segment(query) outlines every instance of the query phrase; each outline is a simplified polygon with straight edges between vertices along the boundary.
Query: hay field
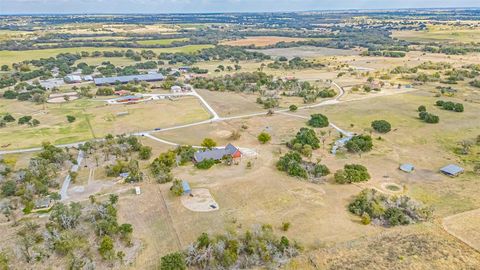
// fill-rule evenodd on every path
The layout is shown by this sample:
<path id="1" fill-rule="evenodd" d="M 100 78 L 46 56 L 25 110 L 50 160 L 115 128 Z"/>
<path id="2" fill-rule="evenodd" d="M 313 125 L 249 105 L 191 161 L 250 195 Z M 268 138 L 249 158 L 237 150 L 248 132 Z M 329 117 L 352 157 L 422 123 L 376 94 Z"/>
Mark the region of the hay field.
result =
<path id="1" fill-rule="evenodd" d="M 173 38 L 169 39 L 163 39 L 147 40 L 143 40 L 137 41 L 138 44 L 145 45 L 169 45 L 173 43 L 174 42 L 178 42 L 187 41 L 190 39 L 186 38 Z"/>
<path id="2" fill-rule="evenodd" d="M 301 38 L 284 37 L 278 36 L 256 36 L 254 37 L 246 37 L 242 39 L 223 41 L 220 43 L 221 45 L 238 46 L 248 46 L 253 45 L 257 47 L 262 47 L 267 46 L 274 45 L 280 42 L 290 42 L 303 41 L 307 39 Z"/>

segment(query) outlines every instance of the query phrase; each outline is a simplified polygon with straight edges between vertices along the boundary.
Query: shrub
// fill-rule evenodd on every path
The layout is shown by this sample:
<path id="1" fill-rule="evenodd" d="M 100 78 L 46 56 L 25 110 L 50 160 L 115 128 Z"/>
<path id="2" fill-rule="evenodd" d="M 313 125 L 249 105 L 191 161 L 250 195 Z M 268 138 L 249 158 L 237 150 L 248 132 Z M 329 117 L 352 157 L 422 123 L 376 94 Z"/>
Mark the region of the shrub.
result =
<path id="1" fill-rule="evenodd" d="M 11 114 L 7 113 L 8 114 L 4 115 L 3 120 L 6 122 L 14 122 L 15 120 L 15 119 Z"/>
<path id="2" fill-rule="evenodd" d="M 316 164 L 314 168 L 313 174 L 314 172 L 315 177 L 320 177 L 325 176 L 331 173 L 330 172 L 329 168 L 325 165 L 321 164 Z"/>
<path id="3" fill-rule="evenodd" d="M 391 125 L 388 121 L 384 120 L 376 120 L 371 123 L 371 127 L 376 131 L 380 133 L 387 133 L 391 131 Z"/>
<path id="4" fill-rule="evenodd" d="M 292 105 L 289 106 L 289 110 L 293 112 L 297 111 L 298 109 L 298 107 L 297 106 L 292 104 Z"/>
<path id="5" fill-rule="evenodd" d="M 367 168 L 362 165 L 354 164 L 345 164 L 343 171 L 342 169 L 337 171 L 334 176 L 335 181 L 340 184 L 343 184 L 359 182 L 368 181 L 370 178 Z"/>
<path id="6" fill-rule="evenodd" d="M 162 257 L 161 260 L 160 269 L 163 270 L 183 270 L 187 269 L 186 266 L 185 259 L 183 254 L 179 252 L 174 252 L 176 253 L 171 253 Z"/>
<path id="7" fill-rule="evenodd" d="M 417 112 L 426 112 L 426 107 L 424 105 L 420 105 L 422 106 L 419 106 L 417 110 L 419 111 Z"/>
<path id="8" fill-rule="evenodd" d="M 306 170 L 300 165 L 302 159 L 299 153 L 298 152 L 294 152 L 290 151 L 292 152 L 287 153 L 282 157 L 281 157 L 277 163 L 277 168 L 281 171 L 287 172 L 289 175 L 293 176 L 297 176 L 303 178 L 307 178 L 308 175 Z"/>
<path id="9" fill-rule="evenodd" d="M 308 126 L 309 125 L 316 128 L 320 128 L 327 127 L 329 124 L 328 118 L 324 115 L 320 114 L 313 114 L 312 113 L 311 118 L 308 122 Z"/>
<path id="10" fill-rule="evenodd" d="M 290 222 L 283 222 L 282 225 L 282 230 L 284 231 L 288 231 L 290 227 L 291 223 L 290 225 Z"/>
<path id="11" fill-rule="evenodd" d="M 139 158 L 143 160 L 147 160 L 150 159 L 152 152 L 152 148 L 148 146 L 141 146 L 139 150 Z"/>
<path id="12" fill-rule="evenodd" d="M 430 218 L 432 214 L 432 210 L 406 196 L 388 196 L 380 193 L 373 189 L 365 189 L 356 196 L 353 201 L 349 204 L 348 208 L 350 212 L 361 217 L 363 224 L 369 224 L 372 220 L 376 224 L 387 226 L 405 225 L 424 221 Z"/>
<path id="13" fill-rule="evenodd" d="M 30 122 L 32 118 L 31 116 L 24 116 L 18 119 L 18 124 L 22 125 Z"/>
<path id="14" fill-rule="evenodd" d="M 271 138 L 270 134 L 266 133 L 267 132 L 263 132 L 258 135 L 258 140 L 263 144 L 264 144 L 270 141 L 271 139 Z"/>
<path id="15" fill-rule="evenodd" d="M 102 239 L 99 247 L 98 250 L 103 259 L 112 259 L 114 255 L 114 244 L 112 238 L 106 235 Z"/>
<path id="16" fill-rule="evenodd" d="M 73 123 L 76 119 L 77 118 L 71 115 L 67 115 L 66 117 L 68 122 L 71 123 Z"/>
<path id="17" fill-rule="evenodd" d="M 174 195 L 179 196 L 180 196 L 184 193 L 183 184 L 182 186 L 182 181 L 178 179 L 175 179 L 172 184 L 171 188 L 170 189 Z"/>
<path id="18" fill-rule="evenodd" d="M 205 170 L 209 169 L 218 162 L 214 161 L 216 160 L 210 159 L 206 159 L 202 161 L 195 164 L 196 168 Z"/>
<path id="19" fill-rule="evenodd" d="M 38 126 L 40 123 L 40 121 L 36 119 L 33 119 L 31 123 L 32 126 Z"/>

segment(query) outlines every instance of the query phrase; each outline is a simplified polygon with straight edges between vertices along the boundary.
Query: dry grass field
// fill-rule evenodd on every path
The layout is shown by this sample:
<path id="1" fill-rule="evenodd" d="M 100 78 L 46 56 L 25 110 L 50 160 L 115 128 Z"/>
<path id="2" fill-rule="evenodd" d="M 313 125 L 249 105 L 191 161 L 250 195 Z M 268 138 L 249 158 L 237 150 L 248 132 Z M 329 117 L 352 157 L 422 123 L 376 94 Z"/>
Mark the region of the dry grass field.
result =
<path id="1" fill-rule="evenodd" d="M 477 27 L 455 26 L 439 25 L 440 26 L 429 25 L 427 29 L 422 31 L 395 31 L 392 33 L 392 37 L 404 40 L 415 42 L 422 42 L 426 43 L 431 42 L 462 43 L 480 42 L 480 29 Z"/>
<path id="2" fill-rule="evenodd" d="M 31 115 L 34 119 L 38 119 L 41 124 L 35 127 L 13 123 L 0 130 L 0 140 L 3 145 L 9 145 L 3 149 L 27 148 L 40 145 L 41 141 L 49 141 L 56 144 L 72 143 L 93 138 L 103 137 L 107 134 L 121 134 L 167 127 L 180 124 L 186 124 L 204 120 L 210 117 L 196 98 L 188 97 L 172 101 L 166 100 L 149 102 L 141 104 L 111 106 L 106 106 L 104 102 L 92 100 L 78 100 L 63 104 L 47 104 L 45 111 L 43 105 L 32 105 L 32 103 L 7 100 L 0 101 L 2 112 L 9 112 L 17 119 L 24 115 Z M 65 115 L 73 115 L 78 119 L 73 123 L 68 123 Z M 128 115 L 120 116 L 116 114 L 128 111 Z"/>
<path id="3" fill-rule="evenodd" d="M 219 44 L 233 46 L 248 46 L 253 45 L 257 47 L 262 47 L 272 45 L 274 45 L 280 42 L 293 42 L 306 40 L 303 38 L 293 38 L 289 37 L 271 36 L 257 36 L 253 37 L 248 37 L 241 39 L 224 41 Z"/>
<path id="4" fill-rule="evenodd" d="M 478 224 L 480 224 L 480 209 L 475 209 L 477 210 L 470 211 L 447 217 L 443 219 L 443 226 L 445 230 L 478 251 L 480 251 L 480 233 L 478 229 Z"/>

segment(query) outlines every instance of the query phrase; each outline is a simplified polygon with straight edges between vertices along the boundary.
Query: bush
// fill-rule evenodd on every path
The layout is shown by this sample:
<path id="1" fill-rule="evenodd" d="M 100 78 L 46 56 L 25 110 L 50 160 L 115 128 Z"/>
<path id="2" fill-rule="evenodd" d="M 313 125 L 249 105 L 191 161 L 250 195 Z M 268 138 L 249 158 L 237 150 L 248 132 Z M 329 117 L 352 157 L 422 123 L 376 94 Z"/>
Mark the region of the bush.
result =
<path id="1" fill-rule="evenodd" d="M 408 197 L 404 196 L 399 197 L 395 196 L 388 196 L 380 193 L 373 189 L 365 189 L 356 196 L 353 201 L 349 204 L 348 208 L 350 212 L 361 217 L 363 224 L 369 224 L 372 220 L 376 224 L 387 226 L 405 225 L 424 221 L 430 218 L 432 214 L 432 210 L 413 200 Z"/>
<path id="2" fill-rule="evenodd" d="M 371 127 L 376 131 L 380 133 L 387 133 L 391 131 L 391 124 L 385 120 L 376 120 L 371 123 Z"/>
<path id="3" fill-rule="evenodd" d="M 295 105 L 290 105 L 289 108 L 290 111 L 293 112 L 297 111 L 298 109 L 299 108 Z"/>
<path id="4" fill-rule="evenodd" d="M 187 269 L 186 266 L 185 259 L 183 254 L 179 252 L 175 252 L 164 256 L 161 259 L 160 269 L 163 270 L 183 270 Z"/>
<path id="5" fill-rule="evenodd" d="M 270 141 L 271 139 L 271 138 L 270 134 L 266 133 L 267 132 L 263 132 L 258 135 L 258 140 L 263 144 L 264 144 Z"/>
<path id="6" fill-rule="evenodd" d="M 209 169 L 218 162 L 214 161 L 216 160 L 210 159 L 206 159 L 202 161 L 195 164 L 196 168 L 205 170 Z"/>
<path id="7" fill-rule="evenodd" d="M 345 145 L 348 151 L 355 153 L 366 152 L 370 151 L 372 149 L 373 145 L 372 139 L 370 135 L 356 135 L 351 138 Z"/>
<path id="8" fill-rule="evenodd" d="M 71 123 L 73 123 L 76 119 L 77 118 L 71 115 L 67 115 L 66 117 L 68 122 Z"/>
<path id="9" fill-rule="evenodd" d="M 147 160 L 150 159 L 152 152 L 152 148 L 148 146 L 141 146 L 139 150 L 139 158 L 143 160 Z"/>
<path id="10" fill-rule="evenodd" d="M 201 146 L 202 146 L 208 149 L 212 149 L 212 148 L 216 147 L 217 144 L 213 139 L 209 138 L 205 138 L 202 143 Z"/>
<path id="11" fill-rule="evenodd" d="M 328 118 L 324 115 L 320 114 L 313 114 L 312 113 L 311 118 L 308 122 L 308 126 L 309 125 L 316 128 L 320 128 L 327 127 L 329 124 Z"/>
<path id="12" fill-rule="evenodd" d="M 182 181 L 178 179 L 175 179 L 172 184 L 171 188 L 170 189 L 174 195 L 179 196 L 180 196 L 184 193 L 183 184 L 182 186 Z"/>
<path id="13" fill-rule="evenodd" d="M 424 105 L 420 105 L 422 106 L 419 106 L 417 110 L 419 111 L 417 112 L 426 112 L 426 107 Z"/>
<path id="14" fill-rule="evenodd" d="M 31 116 L 24 116 L 18 119 L 18 124 L 22 125 L 25 124 L 26 124 L 30 122 L 32 118 Z"/>
<path id="15" fill-rule="evenodd" d="M 335 173 L 334 178 L 337 183 L 342 184 L 361 182 L 368 181 L 370 178 L 367 168 L 362 165 L 354 164 L 345 164 L 344 169 L 339 170 Z"/>
<path id="16" fill-rule="evenodd" d="M 8 114 L 4 115 L 3 120 L 6 122 L 14 122 L 15 120 L 15 119 L 11 114 L 7 113 Z"/>
<path id="17" fill-rule="evenodd" d="M 98 250 L 103 259 L 112 259 L 114 255 L 114 244 L 112 238 L 106 235 L 102 239 L 99 247 Z"/>
<path id="18" fill-rule="evenodd" d="M 299 153 L 291 151 L 291 152 L 287 153 L 282 157 L 281 157 L 277 163 L 277 168 L 281 171 L 287 172 L 290 176 L 297 176 L 303 178 L 307 178 L 308 176 L 307 172 L 301 165 L 302 159 Z"/>
<path id="19" fill-rule="evenodd" d="M 313 174 L 314 172 L 315 177 L 320 177 L 325 176 L 331 173 L 330 172 L 329 168 L 325 165 L 321 164 L 316 164 L 314 168 Z"/>
<path id="20" fill-rule="evenodd" d="M 418 117 L 427 123 L 438 123 L 439 121 L 439 117 L 433 114 L 426 112 L 420 112 Z"/>

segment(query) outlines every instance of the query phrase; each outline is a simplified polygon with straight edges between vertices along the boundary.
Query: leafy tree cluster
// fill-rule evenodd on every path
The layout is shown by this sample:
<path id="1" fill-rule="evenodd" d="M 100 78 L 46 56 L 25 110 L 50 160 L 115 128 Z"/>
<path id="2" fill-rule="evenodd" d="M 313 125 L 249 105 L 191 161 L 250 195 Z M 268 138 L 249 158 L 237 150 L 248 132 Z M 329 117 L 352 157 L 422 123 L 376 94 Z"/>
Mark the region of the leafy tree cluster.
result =
<path id="1" fill-rule="evenodd" d="M 419 114 L 419 118 L 427 123 L 438 123 L 440 119 L 439 118 L 438 116 L 427 112 L 428 111 L 421 111 Z"/>
<path id="2" fill-rule="evenodd" d="M 397 51 L 371 51 L 370 50 L 362 52 L 362 56 L 379 56 L 397 58 L 401 58 L 406 56 L 406 54 L 405 52 Z"/>
<path id="3" fill-rule="evenodd" d="M 312 113 L 311 118 L 308 122 L 308 125 L 317 128 L 321 128 L 329 126 L 329 121 L 327 117 L 325 115 L 321 114 L 313 114 Z"/>
<path id="4" fill-rule="evenodd" d="M 464 107 L 463 104 L 459 103 L 455 103 L 450 101 L 437 100 L 439 101 L 436 101 L 436 106 L 438 106 L 444 109 L 444 110 L 448 110 L 458 112 L 462 112 L 464 111 Z"/>
<path id="5" fill-rule="evenodd" d="M 384 120 L 376 120 L 371 123 L 371 127 L 376 131 L 380 133 L 387 133 L 391 131 L 391 125 L 388 121 Z"/>
<path id="6" fill-rule="evenodd" d="M 269 97 L 268 97 L 264 99 L 260 97 L 258 97 L 256 101 L 258 104 L 262 104 L 265 109 L 269 109 L 274 108 L 279 106 L 279 100 L 275 98 Z"/>
<path id="7" fill-rule="evenodd" d="M 350 212 L 361 217 L 364 224 L 368 224 L 371 220 L 375 224 L 388 227 L 400 225 L 405 225 L 412 224 L 428 220 L 432 215 L 432 210 L 418 202 L 406 196 L 387 196 L 373 189 L 365 189 L 356 196 L 353 201 L 349 204 L 348 208 Z"/>
<path id="8" fill-rule="evenodd" d="M 271 136 L 270 134 L 265 132 L 261 132 L 258 136 L 259 137 L 257 137 L 260 142 L 260 143 L 265 144 L 271 140 Z"/>
<path id="9" fill-rule="evenodd" d="M 314 130 L 309 128 L 304 127 L 299 130 L 296 135 L 296 136 L 286 145 L 293 149 L 297 150 L 305 148 L 307 145 L 313 150 L 318 149 L 320 146 L 320 141 L 317 136 Z"/>
<path id="10" fill-rule="evenodd" d="M 368 152 L 372 149 L 373 145 L 372 139 L 370 135 L 354 135 L 345 145 L 345 146 L 349 152 L 356 153 Z"/>
<path id="11" fill-rule="evenodd" d="M 195 167 L 199 169 L 205 170 L 209 169 L 219 162 L 213 159 L 206 159 L 204 160 L 199 162 L 195 164 Z"/>
<path id="12" fill-rule="evenodd" d="M 280 59 L 268 64 L 268 68 L 277 69 L 293 70 L 294 69 L 305 69 L 318 68 L 325 67 L 325 65 L 314 61 L 310 61 L 303 59 L 299 57 L 295 57 L 290 60 L 286 61 L 279 61 L 284 59 Z"/>
<path id="13" fill-rule="evenodd" d="M 371 178 L 366 167 L 362 165 L 356 164 L 346 164 L 343 169 L 337 170 L 334 175 L 334 178 L 337 183 L 342 184 L 347 184 L 367 181 Z"/>
<path id="14" fill-rule="evenodd" d="M 250 269 L 259 267 L 278 268 L 287 263 L 290 259 L 299 255 L 302 249 L 296 242 L 292 242 L 285 236 L 279 237 L 275 235 L 270 225 L 257 226 L 251 231 L 249 230 L 241 234 L 228 234 L 213 236 L 213 237 L 205 233 L 201 234 L 195 242 L 182 252 L 175 252 L 162 257 L 160 265 L 160 269 L 165 270 L 175 269 L 176 270 L 186 269 L 186 267 L 196 268 L 211 269 L 219 268 L 224 269 L 231 269 L 235 268 L 246 269 Z"/>
<path id="15" fill-rule="evenodd" d="M 282 156 L 279 160 L 276 165 L 278 170 L 286 172 L 288 175 L 312 180 L 322 177 L 327 176 L 330 172 L 329 168 L 322 164 L 317 164 L 309 162 L 302 160 L 302 158 L 298 152 L 291 151 Z"/>

